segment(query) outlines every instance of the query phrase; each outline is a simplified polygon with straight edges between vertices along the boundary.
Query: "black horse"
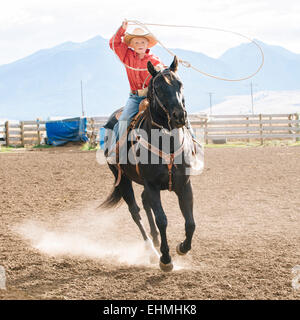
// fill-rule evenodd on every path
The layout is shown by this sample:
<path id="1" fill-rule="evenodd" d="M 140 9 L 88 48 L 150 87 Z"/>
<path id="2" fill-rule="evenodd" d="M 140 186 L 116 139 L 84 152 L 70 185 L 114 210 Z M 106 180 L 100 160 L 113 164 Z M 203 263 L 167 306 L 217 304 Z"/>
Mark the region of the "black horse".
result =
<path id="1" fill-rule="evenodd" d="M 150 135 L 152 129 L 158 130 L 162 136 L 170 135 L 171 130 L 177 132 L 171 140 L 169 153 L 162 152 L 162 144 L 149 138 L 146 144 L 142 142 L 141 136 L 132 133 L 135 129 L 130 132 L 131 137 L 135 137 L 133 144 L 128 137 L 128 153 L 133 152 L 131 148 L 137 141 L 141 152 L 146 150 L 149 160 L 153 154 L 153 149 L 158 151 L 159 163 L 140 163 L 136 165 L 131 163 L 116 165 L 108 165 L 118 182 L 111 193 L 101 206 L 107 208 L 115 206 L 123 198 L 126 202 L 133 219 L 139 228 L 145 241 L 149 240 L 141 221 L 140 210 L 136 202 L 132 185 L 132 181 L 143 185 L 142 202 L 148 218 L 154 245 L 159 246 L 157 226 L 160 232 L 161 242 L 160 250 L 162 254 L 160 258 L 160 268 L 164 271 L 171 271 L 173 267 L 168 245 L 166 232 L 167 224 L 167 218 L 161 203 L 160 192 L 167 189 L 174 191 L 178 197 L 180 208 L 185 220 L 186 239 L 176 247 L 178 254 L 185 255 L 191 248 L 192 239 L 195 228 L 195 222 L 193 216 L 193 195 L 190 177 L 185 170 L 189 166 L 184 159 L 180 162 L 175 160 L 182 154 L 183 146 L 187 147 L 187 141 L 183 138 L 190 133 L 185 128 L 187 117 L 184 100 L 182 83 L 176 73 L 178 66 L 178 61 L 176 56 L 169 68 L 162 71 L 157 72 L 149 60 L 147 67 L 152 77 L 149 84 L 147 96 L 149 107 L 144 111 L 143 116 L 137 120 L 136 127 Z M 104 127 L 111 129 L 116 121 L 115 112 Z M 155 216 L 156 226 L 153 218 L 152 210 Z M 167 157 L 170 161 L 163 162 Z M 193 148 L 192 144 L 187 148 Z M 109 142 L 106 146 L 107 150 Z"/>

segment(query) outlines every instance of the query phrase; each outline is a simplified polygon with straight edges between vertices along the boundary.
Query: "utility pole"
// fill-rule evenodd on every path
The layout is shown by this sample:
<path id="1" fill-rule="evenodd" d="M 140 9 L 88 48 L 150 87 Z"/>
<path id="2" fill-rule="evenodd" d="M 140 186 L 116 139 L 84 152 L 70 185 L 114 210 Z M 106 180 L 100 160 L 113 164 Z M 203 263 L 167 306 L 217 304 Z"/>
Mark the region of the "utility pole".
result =
<path id="1" fill-rule="evenodd" d="M 208 92 L 210 99 L 210 115 L 212 115 L 212 94 L 215 94 L 212 92 Z"/>
<path id="2" fill-rule="evenodd" d="M 83 92 L 82 79 L 81 82 L 81 98 L 82 112 L 82 117 L 86 116 L 85 115 L 83 101 Z"/>
<path id="3" fill-rule="evenodd" d="M 253 115 L 254 113 L 254 88 L 259 86 L 257 85 L 259 84 L 253 83 L 251 80 L 250 84 L 250 88 L 251 102 L 251 111 Z M 249 88 L 249 84 L 245 84 L 244 87 L 245 85 L 248 89 Z"/>
<path id="4" fill-rule="evenodd" d="M 253 84 L 251 80 L 250 84 L 251 92 L 251 101 L 252 109 L 252 113 L 254 116 L 254 112 L 253 97 Z"/>

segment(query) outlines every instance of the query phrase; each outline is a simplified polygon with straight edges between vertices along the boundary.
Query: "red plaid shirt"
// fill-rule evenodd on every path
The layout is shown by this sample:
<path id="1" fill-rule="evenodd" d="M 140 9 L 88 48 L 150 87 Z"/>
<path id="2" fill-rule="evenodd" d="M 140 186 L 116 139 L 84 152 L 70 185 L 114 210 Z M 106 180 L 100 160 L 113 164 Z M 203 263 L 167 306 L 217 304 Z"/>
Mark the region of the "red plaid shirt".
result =
<path id="1" fill-rule="evenodd" d="M 115 51 L 121 60 L 123 62 L 127 65 L 134 68 L 143 69 L 147 69 L 147 62 L 150 60 L 154 66 L 162 63 L 159 58 L 152 54 L 148 48 L 146 51 L 146 53 L 143 59 L 140 59 L 138 55 L 134 50 L 130 48 L 122 41 L 122 37 L 125 33 L 125 31 L 121 26 L 115 36 L 114 43 L 114 47 Z M 131 90 L 135 90 L 142 89 L 143 84 L 149 73 L 148 71 L 137 71 L 130 69 L 126 67 L 126 70 Z M 149 75 L 144 87 L 147 87 L 151 78 Z M 109 42 L 111 49 L 113 49 L 112 45 L 114 36 L 112 37 Z"/>

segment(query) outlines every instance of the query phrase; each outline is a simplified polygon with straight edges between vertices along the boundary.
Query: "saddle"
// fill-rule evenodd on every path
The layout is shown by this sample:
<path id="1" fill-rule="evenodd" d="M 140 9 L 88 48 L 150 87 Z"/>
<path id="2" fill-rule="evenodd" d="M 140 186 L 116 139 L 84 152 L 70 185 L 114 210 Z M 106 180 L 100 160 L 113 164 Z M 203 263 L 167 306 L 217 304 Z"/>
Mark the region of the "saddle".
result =
<path id="1" fill-rule="evenodd" d="M 138 113 L 134 116 L 129 125 L 126 131 L 122 137 L 120 137 L 116 144 L 116 153 L 118 173 L 117 181 L 115 183 L 115 187 L 119 185 L 121 178 L 122 170 L 119 163 L 119 153 L 120 149 L 122 146 L 127 140 L 127 136 L 130 130 L 136 127 L 136 122 L 143 116 L 144 112 L 149 106 L 149 102 L 147 98 L 144 98 L 139 105 L 139 109 Z M 120 108 L 114 115 L 115 121 L 118 121 L 122 113 L 123 109 L 124 108 Z M 139 173 L 138 164 L 136 164 L 136 167 L 138 175 L 140 175 Z M 132 140 L 131 143 L 133 143 Z"/>
<path id="2" fill-rule="evenodd" d="M 142 100 L 139 106 L 139 110 L 137 114 L 132 118 L 127 128 L 126 133 L 124 133 L 122 137 L 119 137 L 119 139 L 117 142 L 117 159 L 119 156 L 119 151 L 120 147 L 124 144 L 125 141 L 127 141 L 127 136 L 130 129 L 135 128 L 135 125 L 138 119 L 140 119 L 146 109 L 147 109 L 149 105 L 149 101 L 146 97 L 144 100 Z M 110 119 L 109 118 L 108 123 L 113 123 L 113 124 L 119 120 L 121 115 L 123 111 L 123 108 L 121 108 L 113 115 L 112 119 Z M 107 124 L 103 127 L 109 127 L 109 125 Z"/>
<path id="3" fill-rule="evenodd" d="M 149 104 L 149 102 L 147 98 L 143 99 L 139 105 L 139 110 L 137 115 L 144 111 L 148 108 Z M 123 108 L 119 110 L 115 115 L 116 120 L 120 120 L 119 119 L 123 111 Z M 132 122 L 136 117 L 136 116 L 130 121 Z"/>
<path id="4" fill-rule="evenodd" d="M 188 155 L 190 166 L 190 170 L 202 171 L 203 169 L 203 151 L 200 144 L 196 140 L 192 138 L 191 133 L 185 135 L 186 143 L 182 143 L 181 147 L 173 154 L 166 154 L 153 146 L 151 146 L 151 152 L 155 153 L 160 157 L 165 159 L 167 163 L 169 178 L 169 186 L 168 190 L 172 192 L 172 168 L 173 166 L 177 167 L 174 162 L 174 158 L 179 154 L 185 151 Z M 135 128 L 141 122 L 144 117 L 144 112 L 149 106 L 149 102 L 147 98 L 143 99 L 139 106 L 139 112 L 134 116 L 129 125 L 125 134 L 121 137 L 117 143 L 116 154 L 117 152 L 117 164 L 118 174 L 117 179 L 115 183 L 115 187 L 118 186 L 121 180 L 122 170 L 120 165 L 118 161 L 119 157 L 119 151 L 122 146 L 127 140 L 127 136 L 130 130 Z M 123 109 L 119 109 L 114 115 L 115 121 L 118 121 L 122 113 Z M 141 138 L 139 140 L 140 144 L 149 150 L 149 143 Z M 138 162 L 136 160 L 136 172 L 140 178 L 140 174 Z M 133 141 L 131 138 L 131 144 L 133 148 Z M 192 171 L 190 171 L 190 174 L 193 174 Z"/>
<path id="5" fill-rule="evenodd" d="M 119 152 L 119 148 L 123 145 L 126 140 L 127 142 L 127 136 L 130 130 L 134 128 L 138 119 L 140 119 L 144 112 L 148 107 L 149 106 L 149 102 L 147 98 L 146 98 L 142 100 L 139 106 L 139 110 L 137 114 L 133 117 L 127 129 L 126 133 L 121 137 L 119 137 L 119 141 L 117 143 L 117 153 Z M 119 119 L 122 113 L 123 109 L 121 109 L 115 116 L 117 120 Z"/>

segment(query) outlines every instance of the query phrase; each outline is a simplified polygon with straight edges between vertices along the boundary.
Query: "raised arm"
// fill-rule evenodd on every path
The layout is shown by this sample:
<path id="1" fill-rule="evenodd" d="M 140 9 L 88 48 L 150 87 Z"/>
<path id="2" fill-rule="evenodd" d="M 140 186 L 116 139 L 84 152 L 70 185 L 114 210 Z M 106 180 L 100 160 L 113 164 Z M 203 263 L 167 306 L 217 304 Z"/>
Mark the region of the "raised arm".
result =
<path id="1" fill-rule="evenodd" d="M 128 49 L 128 47 L 123 41 L 122 43 L 122 38 L 124 35 L 126 31 L 128 24 L 127 20 L 123 21 L 122 25 L 118 30 L 115 35 L 111 38 L 109 43 L 110 47 L 112 50 L 114 49 L 116 53 L 123 62 Z"/>

